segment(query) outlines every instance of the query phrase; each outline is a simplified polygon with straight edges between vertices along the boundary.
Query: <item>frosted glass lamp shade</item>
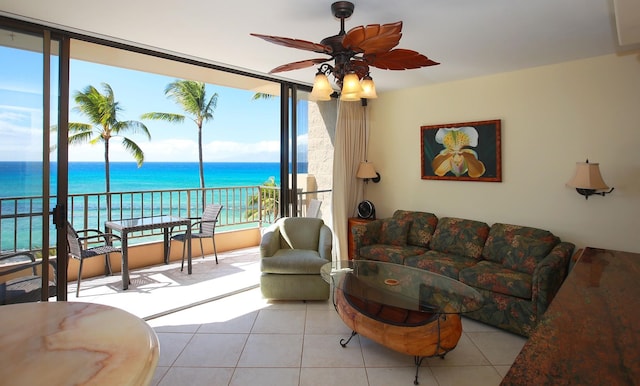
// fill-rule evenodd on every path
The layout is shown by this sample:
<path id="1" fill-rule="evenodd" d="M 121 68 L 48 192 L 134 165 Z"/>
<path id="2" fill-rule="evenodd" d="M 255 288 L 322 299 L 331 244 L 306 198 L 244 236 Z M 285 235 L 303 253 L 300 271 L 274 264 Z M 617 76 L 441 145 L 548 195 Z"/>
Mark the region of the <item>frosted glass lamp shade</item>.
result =
<path id="1" fill-rule="evenodd" d="M 328 80 L 327 76 L 321 73 L 317 73 L 315 77 L 313 87 L 310 96 L 313 100 L 322 101 L 327 101 L 331 99 L 331 94 L 334 92 Z"/>
<path id="2" fill-rule="evenodd" d="M 357 74 L 353 73 L 349 73 L 344 76 L 342 83 L 341 97 L 340 99 L 344 101 L 356 101 L 360 100 L 360 95 L 363 90 L 359 79 Z"/>
<path id="3" fill-rule="evenodd" d="M 360 94 L 360 98 L 370 99 L 374 99 L 377 98 L 377 92 L 376 94 L 375 84 L 373 80 L 370 76 L 365 76 L 361 82 L 361 86 L 363 90 Z"/>

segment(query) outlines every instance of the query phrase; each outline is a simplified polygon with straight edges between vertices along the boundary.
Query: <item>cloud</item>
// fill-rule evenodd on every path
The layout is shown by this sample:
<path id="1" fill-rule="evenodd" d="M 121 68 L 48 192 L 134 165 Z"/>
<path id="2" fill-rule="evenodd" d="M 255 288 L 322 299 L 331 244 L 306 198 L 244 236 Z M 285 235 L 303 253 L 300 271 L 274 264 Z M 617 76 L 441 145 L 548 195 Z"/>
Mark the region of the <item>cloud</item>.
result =
<path id="1" fill-rule="evenodd" d="M 205 162 L 278 162 L 280 155 L 280 145 L 278 141 L 262 141 L 251 143 L 228 141 L 213 141 L 203 145 L 203 157 Z M 145 162 L 198 162 L 198 147 L 196 141 L 183 139 L 169 139 L 149 142 L 139 141 L 138 145 L 143 149 L 145 156 Z M 98 145 L 75 145 L 70 147 L 69 154 L 70 161 L 74 162 L 83 161 L 87 162 L 94 161 L 103 161 L 102 144 Z M 117 140 L 111 140 L 110 145 L 110 160 L 114 162 L 133 162 L 132 158 L 122 147 Z"/>
<path id="2" fill-rule="evenodd" d="M 203 157 L 205 161 L 212 162 L 240 162 L 244 161 L 263 162 L 278 162 L 280 155 L 280 145 L 279 141 L 261 141 L 253 143 L 248 143 L 229 141 L 213 141 L 203 146 Z"/>

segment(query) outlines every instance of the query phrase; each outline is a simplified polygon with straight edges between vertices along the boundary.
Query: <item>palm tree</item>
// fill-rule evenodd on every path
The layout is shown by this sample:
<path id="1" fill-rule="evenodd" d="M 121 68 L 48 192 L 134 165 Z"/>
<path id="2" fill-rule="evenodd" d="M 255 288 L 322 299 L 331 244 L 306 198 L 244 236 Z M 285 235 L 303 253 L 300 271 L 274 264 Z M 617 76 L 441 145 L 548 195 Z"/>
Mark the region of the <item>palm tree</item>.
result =
<path id="1" fill-rule="evenodd" d="M 275 219 L 279 203 L 279 190 L 273 189 L 260 189 L 260 193 L 249 197 L 247 204 L 248 208 L 246 214 L 248 220 L 257 220 L 260 218 L 266 219 L 267 222 L 272 222 L 272 214 Z M 275 181 L 275 177 L 271 176 L 267 181 L 263 182 L 262 187 L 273 188 L 278 187 Z"/>
<path id="2" fill-rule="evenodd" d="M 183 109 L 195 123 L 198 129 L 199 170 L 200 176 L 200 185 L 204 190 L 205 186 L 203 160 L 202 131 L 203 124 L 207 121 L 213 118 L 213 114 L 217 104 L 218 94 L 214 93 L 208 100 L 206 95 L 205 84 L 202 82 L 186 80 L 176 80 L 165 87 L 165 95 L 183 108 Z M 182 123 L 186 119 L 185 115 L 172 113 L 167 113 L 154 112 L 142 114 L 141 119 L 148 119 L 163 120 L 172 123 Z"/>
<path id="3" fill-rule="evenodd" d="M 135 134 L 143 133 L 148 139 L 152 139 L 148 130 L 142 122 L 132 120 L 120 122 L 117 118 L 117 113 L 123 110 L 115 100 L 113 91 L 110 85 L 106 83 L 102 83 L 104 94 L 100 93 L 95 87 L 89 85 L 82 91 L 77 91 L 74 95 L 74 99 L 77 105 L 74 110 L 87 117 L 91 123 L 69 122 L 69 144 L 96 143 L 103 143 L 104 151 L 106 186 L 106 193 L 110 192 L 110 168 L 109 159 L 110 139 L 121 136 L 122 146 L 133 156 L 139 168 L 144 163 L 144 151 L 131 139 L 121 135 L 127 131 Z"/>

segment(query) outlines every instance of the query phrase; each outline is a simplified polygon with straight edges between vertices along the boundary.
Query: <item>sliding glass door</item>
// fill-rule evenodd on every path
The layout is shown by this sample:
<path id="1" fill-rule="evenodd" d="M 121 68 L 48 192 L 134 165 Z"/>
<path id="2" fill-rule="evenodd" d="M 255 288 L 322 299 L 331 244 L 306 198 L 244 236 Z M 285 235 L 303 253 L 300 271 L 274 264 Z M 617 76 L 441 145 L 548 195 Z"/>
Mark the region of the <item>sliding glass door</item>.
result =
<path id="1" fill-rule="evenodd" d="M 0 126 L 0 235 L 0 253 L 4 256 L 15 255 L 11 258 L 0 260 L 0 271 L 17 271 L 11 274 L 0 276 L 5 296 L 16 296 L 12 283 L 19 277 L 39 277 L 40 286 L 26 286 L 21 290 L 30 292 L 19 298 L 36 301 L 58 295 L 60 300 L 66 299 L 66 285 L 58 286 L 60 292 L 56 293 L 54 282 L 62 278 L 66 283 L 66 272 L 60 272 L 62 277 L 56 277 L 55 266 L 65 263 L 55 259 L 58 250 L 66 251 L 66 242 L 59 249 L 56 245 L 56 231 L 51 214 L 58 200 L 64 203 L 66 197 L 56 196 L 57 182 L 60 177 L 57 168 L 59 154 L 64 154 L 66 141 L 59 147 L 57 137 L 60 86 L 61 42 L 45 30 L 26 30 L 2 23 L 0 27 Z M 39 262 L 35 268 L 31 267 L 22 271 L 15 269 L 32 260 Z M 66 168 L 62 165 L 63 179 Z"/>

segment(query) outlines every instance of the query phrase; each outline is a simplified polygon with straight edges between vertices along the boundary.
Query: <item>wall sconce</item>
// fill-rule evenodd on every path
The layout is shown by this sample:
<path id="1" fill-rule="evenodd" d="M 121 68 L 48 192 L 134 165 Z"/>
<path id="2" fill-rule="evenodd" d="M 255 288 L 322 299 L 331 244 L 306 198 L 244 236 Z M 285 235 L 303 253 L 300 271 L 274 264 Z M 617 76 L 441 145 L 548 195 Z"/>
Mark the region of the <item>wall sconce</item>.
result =
<path id="1" fill-rule="evenodd" d="M 364 179 L 365 184 L 370 180 L 375 183 L 380 182 L 381 178 L 380 173 L 376 172 L 373 164 L 366 161 L 364 162 L 360 162 L 356 175 L 357 179 L 358 178 Z"/>
<path id="2" fill-rule="evenodd" d="M 598 163 L 589 163 L 588 158 L 585 162 L 576 162 L 576 170 L 573 178 L 565 185 L 575 188 L 578 193 L 582 195 L 587 199 L 591 195 L 597 194 L 603 196 L 612 192 L 615 188 L 611 188 L 609 191 L 597 192 L 597 190 L 605 190 L 609 188 L 603 180 L 600 172 Z"/>

